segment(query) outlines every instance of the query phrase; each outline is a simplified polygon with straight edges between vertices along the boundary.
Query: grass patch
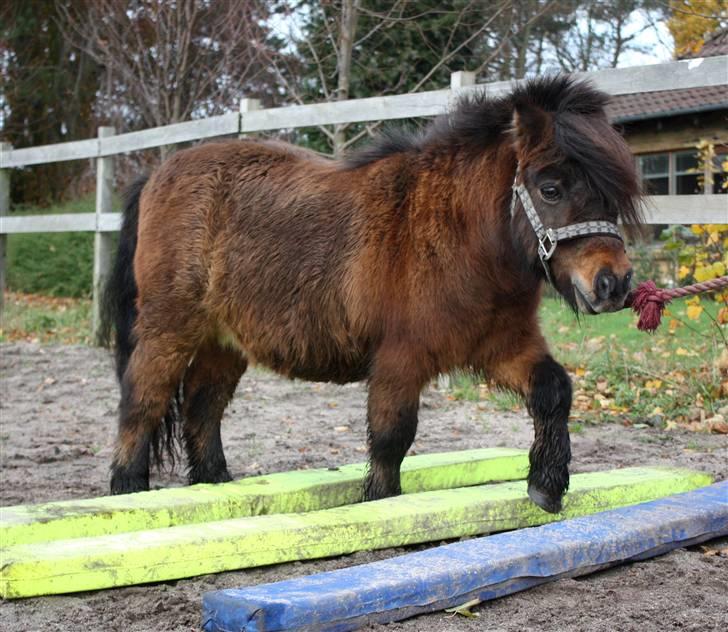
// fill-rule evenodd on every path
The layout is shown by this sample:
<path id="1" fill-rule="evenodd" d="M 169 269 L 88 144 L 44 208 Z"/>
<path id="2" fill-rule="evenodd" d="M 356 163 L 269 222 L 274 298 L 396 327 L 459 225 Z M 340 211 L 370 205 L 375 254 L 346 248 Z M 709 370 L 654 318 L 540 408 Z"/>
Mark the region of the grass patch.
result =
<path id="1" fill-rule="evenodd" d="M 0 342 L 23 340 L 43 343 L 88 344 L 91 339 L 91 300 L 85 299 L 61 298 L 6 292 L 4 310 L 0 319 Z"/>
<path id="2" fill-rule="evenodd" d="M 540 310 L 542 328 L 554 355 L 569 371 L 574 382 L 573 431 L 580 432 L 583 423 L 593 423 L 611 419 L 628 424 L 641 423 L 649 419 L 655 425 L 670 428 L 680 423 L 694 430 L 710 430 L 704 423 L 728 403 L 728 382 L 719 365 L 721 353 L 728 353 L 711 317 L 715 318 L 717 305 L 704 301 L 707 313 L 696 321 L 687 319 L 685 301 L 674 301 L 666 314 L 662 324 L 655 334 L 649 335 L 636 329 L 636 316 L 628 310 L 594 317 L 584 316 L 577 318 L 565 304 L 556 299 L 545 299 Z M 522 403 L 512 395 L 495 389 L 483 389 L 476 377 L 460 376 L 452 393 L 454 399 L 487 399 L 498 410 L 510 410 Z"/>
<path id="3" fill-rule="evenodd" d="M 9 234 L 7 241 L 7 286 L 9 290 L 22 293 L 38 293 L 56 297 L 91 297 L 92 288 L 93 250 L 94 235 L 90 233 Z M 91 195 L 77 200 L 41 209 L 33 208 L 23 208 L 14 210 L 12 216 L 28 215 L 94 212 L 95 198 Z"/>
<path id="4" fill-rule="evenodd" d="M 496 388 L 491 390 L 487 391 L 488 398 L 497 411 L 511 411 L 520 409 L 522 405 L 521 398 L 511 391 Z"/>
<path id="5" fill-rule="evenodd" d="M 482 397 L 480 380 L 468 373 L 458 371 L 451 375 L 451 379 L 450 394 L 452 398 L 464 401 L 479 401 Z"/>

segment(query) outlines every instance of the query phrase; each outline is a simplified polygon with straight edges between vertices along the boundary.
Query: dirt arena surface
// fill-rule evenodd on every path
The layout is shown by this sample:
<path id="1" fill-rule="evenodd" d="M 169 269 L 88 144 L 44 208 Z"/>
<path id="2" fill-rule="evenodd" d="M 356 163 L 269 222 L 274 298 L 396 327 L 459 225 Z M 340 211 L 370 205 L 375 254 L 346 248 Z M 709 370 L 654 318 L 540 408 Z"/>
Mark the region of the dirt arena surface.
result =
<path id="1" fill-rule="evenodd" d="M 95 496 L 107 493 L 111 452 L 116 422 L 117 390 L 109 357 L 104 351 L 83 347 L 44 347 L 28 344 L 0 344 L 0 506 Z M 682 549 L 653 560 L 620 567 L 579 579 L 566 579 L 479 606 L 477 619 L 438 613 L 369 629 L 407 631 L 520 631 L 524 630 L 599 631 L 728 630 L 728 540 L 724 539 L 686 550 Z M 243 378 L 224 422 L 223 439 L 230 470 L 235 478 L 291 469 L 333 466 L 365 460 L 364 385 L 338 386 L 285 381 L 264 371 L 251 370 Z M 95 630 L 111 632 L 199 630 L 202 593 L 209 590 L 268 582 L 381 559 L 424 547 L 410 547 L 208 576 L 160 584 L 62 596 L 0 602 L 0 630 L 17 631 Z M 675 465 L 705 471 L 720 479 L 728 479 L 728 436 L 629 428 L 606 423 L 600 426 L 584 425 L 582 431 L 572 435 L 573 452 L 572 473 L 634 465 Z M 452 401 L 433 388 L 423 395 L 418 435 L 413 450 L 419 453 L 497 446 L 528 447 L 533 434 L 526 413 L 498 412 L 481 403 Z M 153 477 L 153 487 L 184 484 L 183 472 Z"/>

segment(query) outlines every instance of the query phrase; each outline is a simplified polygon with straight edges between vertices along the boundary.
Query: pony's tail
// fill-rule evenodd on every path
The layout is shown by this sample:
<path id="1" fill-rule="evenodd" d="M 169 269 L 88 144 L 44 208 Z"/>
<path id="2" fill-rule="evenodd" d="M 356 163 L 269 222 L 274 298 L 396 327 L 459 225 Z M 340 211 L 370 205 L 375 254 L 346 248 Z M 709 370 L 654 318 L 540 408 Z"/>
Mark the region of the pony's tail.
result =
<path id="1" fill-rule="evenodd" d="M 139 216 L 139 203 L 142 191 L 148 179 L 148 175 L 137 179 L 125 192 L 121 226 L 116 256 L 103 294 L 101 312 L 101 341 L 104 346 L 110 347 L 113 339 L 117 379 L 121 382 L 135 345 L 133 327 L 137 317 L 136 301 L 138 292 L 133 269 L 133 262 L 137 244 L 137 235 Z"/>
<path id="2" fill-rule="evenodd" d="M 150 176 L 145 175 L 140 177 L 129 186 L 125 193 L 120 233 L 116 256 L 103 294 L 101 310 L 101 341 L 104 346 L 110 347 L 113 341 L 116 372 L 119 383 L 122 383 L 130 358 L 136 345 L 134 326 L 138 315 L 136 302 L 138 294 L 138 290 L 134 274 L 133 264 L 137 243 L 140 196 Z M 153 461 L 157 466 L 161 465 L 163 453 L 167 453 L 171 465 L 174 466 L 176 454 L 176 429 L 180 407 L 179 395 L 177 390 L 165 415 L 163 428 L 159 427 L 152 438 L 151 444 Z"/>

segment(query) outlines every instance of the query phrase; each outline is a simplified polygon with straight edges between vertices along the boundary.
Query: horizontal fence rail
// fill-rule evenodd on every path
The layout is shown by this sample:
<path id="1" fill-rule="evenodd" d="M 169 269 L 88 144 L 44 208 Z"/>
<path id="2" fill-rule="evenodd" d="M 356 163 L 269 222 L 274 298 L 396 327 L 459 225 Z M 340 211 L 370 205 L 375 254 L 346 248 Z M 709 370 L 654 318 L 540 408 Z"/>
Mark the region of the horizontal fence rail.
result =
<path id="1" fill-rule="evenodd" d="M 461 94 L 479 92 L 492 96 L 503 96 L 519 82 L 511 81 L 475 84 L 473 73 L 458 72 L 451 75 L 451 88 L 431 91 L 335 102 L 262 109 L 256 99 L 243 99 L 237 112 L 134 132 L 115 135 L 113 128 L 101 127 L 97 138 L 28 148 L 15 149 L 5 143 L 0 143 L 0 288 L 4 288 L 4 255 L 6 236 L 10 234 L 49 232 L 95 232 L 93 285 L 94 291 L 94 338 L 98 340 L 98 299 L 111 263 L 111 233 L 120 230 L 121 215 L 111 211 L 113 168 L 113 155 L 211 138 L 267 131 L 326 125 L 435 116 L 447 112 Z M 47 163 L 94 158 L 97 172 L 97 212 L 55 215 L 9 216 L 9 180 L 12 169 Z M 597 88 L 614 95 L 726 85 L 728 78 L 728 55 L 646 66 L 596 71 L 576 75 L 593 82 Z M 671 195 L 647 198 L 645 206 L 647 224 L 713 223 L 728 224 L 728 195 Z"/>
<path id="2" fill-rule="evenodd" d="M 673 195 L 671 196 L 653 196 L 646 198 L 644 206 L 646 224 L 723 224 L 728 223 L 728 195 Z M 90 213 L 84 213 L 53 215 L 40 215 L 11 217 L 5 216 L 0 219 L 0 232 L 4 234 L 16 234 L 46 232 L 117 232 L 121 225 L 121 213 L 105 213 L 98 215 Z"/>
<path id="3" fill-rule="evenodd" d="M 229 113 L 220 116 L 163 126 L 146 130 L 121 134 L 109 137 L 40 146 L 13 150 L 0 153 L 0 168 L 19 167 L 63 161 L 102 157 L 190 141 L 236 134 L 240 131 L 240 115 L 236 113 Z"/>

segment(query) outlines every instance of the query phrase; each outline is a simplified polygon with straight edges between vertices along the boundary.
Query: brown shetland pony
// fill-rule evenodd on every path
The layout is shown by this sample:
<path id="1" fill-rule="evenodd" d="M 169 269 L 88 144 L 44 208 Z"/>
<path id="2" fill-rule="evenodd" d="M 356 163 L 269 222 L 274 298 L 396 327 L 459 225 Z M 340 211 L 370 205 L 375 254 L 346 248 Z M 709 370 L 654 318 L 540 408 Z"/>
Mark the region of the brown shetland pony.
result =
<path id="1" fill-rule="evenodd" d="M 524 183 L 545 226 L 556 227 L 593 219 L 638 224 L 639 185 L 629 150 L 603 113 L 607 97 L 586 84 L 560 76 L 526 82 L 504 98 L 468 97 L 421 135 L 391 134 L 345 161 L 330 161 L 285 143 L 250 140 L 211 143 L 178 152 L 128 192 L 119 251 L 107 294 L 107 315 L 116 328 L 117 373 L 121 383 L 120 425 L 112 469 L 111 492 L 122 493 L 148 489 L 150 459 L 170 447 L 171 425 L 179 420 L 192 483 L 230 481 L 220 437 L 220 418 L 250 360 L 291 378 L 342 383 L 368 380 L 367 418 L 370 467 L 363 492 L 366 500 L 400 493 L 399 465 L 415 437 L 420 390 L 437 375 L 460 367 L 475 370 L 524 396 L 535 424 L 535 439 L 530 454 L 529 495 L 544 510 L 558 511 L 567 486 L 570 446 L 567 424 L 572 394 L 568 374 L 551 356 L 538 326 L 537 311 L 546 275 L 537 255 L 537 240 L 520 203 L 510 212 L 514 176 Z M 619 310 L 628 291 L 632 271 L 620 238 L 593 235 L 560 243 L 549 265 L 555 288 L 574 309 L 592 313 Z"/>

